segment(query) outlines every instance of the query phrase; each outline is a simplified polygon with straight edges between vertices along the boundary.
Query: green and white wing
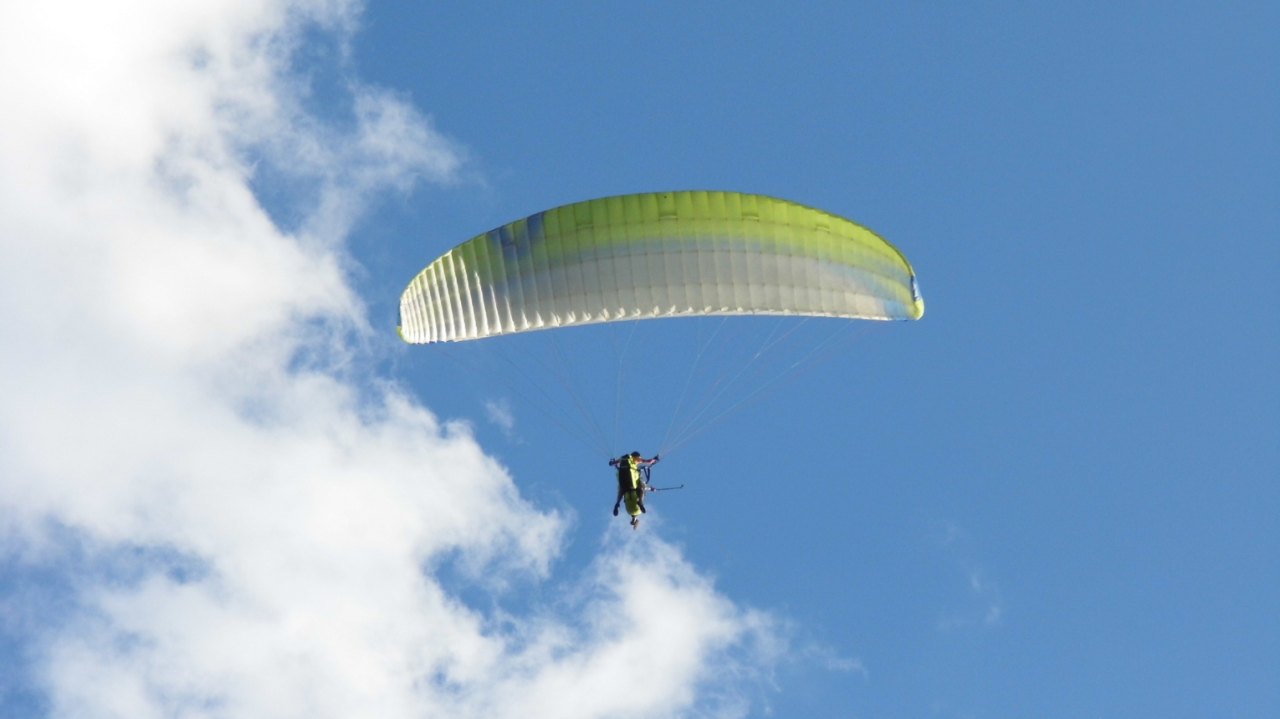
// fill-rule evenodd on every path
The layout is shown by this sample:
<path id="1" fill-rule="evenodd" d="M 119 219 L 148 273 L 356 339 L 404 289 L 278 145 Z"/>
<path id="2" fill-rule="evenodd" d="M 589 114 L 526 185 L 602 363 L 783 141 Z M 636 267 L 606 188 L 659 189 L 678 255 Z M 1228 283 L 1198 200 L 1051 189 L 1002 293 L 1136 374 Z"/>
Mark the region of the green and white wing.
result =
<path id="1" fill-rule="evenodd" d="M 713 191 L 688 191 L 619 196 L 577 203 L 542 212 L 487 232 L 454 248 L 418 274 L 401 296 L 399 332 L 408 343 L 470 340 L 502 334 L 610 321 L 701 315 L 801 315 L 883 320 L 919 319 L 925 308 L 910 264 L 898 250 L 867 228 L 823 211 L 765 196 Z"/>

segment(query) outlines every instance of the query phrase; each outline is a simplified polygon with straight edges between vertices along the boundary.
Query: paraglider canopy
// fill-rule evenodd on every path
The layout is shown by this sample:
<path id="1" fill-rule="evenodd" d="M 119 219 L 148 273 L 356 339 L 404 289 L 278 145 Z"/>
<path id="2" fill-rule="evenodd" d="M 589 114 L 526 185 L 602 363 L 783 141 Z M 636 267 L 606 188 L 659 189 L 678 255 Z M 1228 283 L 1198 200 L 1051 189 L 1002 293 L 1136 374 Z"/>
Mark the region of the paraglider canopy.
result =
<path id="1" fill-rule="evenodd" d="M 802 315 L 884 320 L 917 320 L 925 311 L 913 270 L 901 252 L 867 228 L 827 212 L 771 197 L 730 192 L 686 191 L 618 196 L 573 204 L 538 213 L 475 237 L 440 257 L 415 277 L 401 297 L 399 334 L 408 343 L 472 340 L 502 334 L 609 321 L 700 315 Z"/>

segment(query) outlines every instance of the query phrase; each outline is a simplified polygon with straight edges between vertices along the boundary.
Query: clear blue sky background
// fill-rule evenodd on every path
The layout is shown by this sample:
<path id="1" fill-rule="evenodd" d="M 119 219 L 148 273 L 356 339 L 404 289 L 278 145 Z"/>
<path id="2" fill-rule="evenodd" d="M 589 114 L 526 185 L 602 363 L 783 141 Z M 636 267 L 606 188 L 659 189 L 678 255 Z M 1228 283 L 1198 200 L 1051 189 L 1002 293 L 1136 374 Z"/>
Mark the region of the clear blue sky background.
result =
<path id="1" fill-rule="evenodd" d="M 833 670 L 815 658 L 784 667 L 770 701 L 776 716 L 979 717 L 1264 717 L 1280 715 L 1280 294 L 1276 291 L 1280 233 L 1280 7 L 1273 3 L 500 3 L 373 1 L 351 52 L 363 78 L 404 92 L 470 152 L 475 182 L 388 201 L 357 233 L 353 246 L 374 321 L 392 337 L 398 295 L 412 275 L 449 247 L 500 224 L 559 204 L 629 192 L 704 188 L 764 193 L 827 209 L 876 229 L 912 258 L 929 306 L 924 321 L 884 327 L 664 463 L 660 476 L 689 489 L 655 499 L 656 530 L 672 540 L 733 599 L 790 617 L 800 640 L 860 662 L 865 671 Z M 534 502 L 577 512 L 563 577 L 582 568 L 608 521 L 613 481 L 601 461 L 514 399 L 516 440 L 485 423 L 483 402 L 497 397 L 427 349 L 391 346 L 392 372 L 445 417 L 468 419 Z M 612 382 L 613 367 L 583 382 Z"/>

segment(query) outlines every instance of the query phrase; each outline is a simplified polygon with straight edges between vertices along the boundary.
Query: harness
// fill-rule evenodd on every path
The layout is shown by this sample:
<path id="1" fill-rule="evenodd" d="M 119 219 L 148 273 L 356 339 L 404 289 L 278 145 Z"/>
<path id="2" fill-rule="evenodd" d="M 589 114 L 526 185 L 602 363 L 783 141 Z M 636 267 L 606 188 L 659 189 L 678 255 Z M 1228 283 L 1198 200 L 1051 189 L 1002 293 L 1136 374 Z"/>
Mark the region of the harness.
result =
<path id="1" fill-rule="evenodd" d="M 617 476 L 620 491 L 624 494 L 634 494 L 643 484 L 647 484 L 648 472 L 648 466 L 637 465 L 634 458 L 627 455 L 623 460 L 618 462 L 617 469 Z"/>
<path id="2" fill-rule="evenodd" d="M 617 461 L 617 474 L 620 499 L 625 501 L 628 514 L 634 517 L 639 515 L 645 511 L 643 504 L 644 493 L 648 488 L 647 482 L 649 466 L 636 463 L 636 458 L 626 455 Z"/>

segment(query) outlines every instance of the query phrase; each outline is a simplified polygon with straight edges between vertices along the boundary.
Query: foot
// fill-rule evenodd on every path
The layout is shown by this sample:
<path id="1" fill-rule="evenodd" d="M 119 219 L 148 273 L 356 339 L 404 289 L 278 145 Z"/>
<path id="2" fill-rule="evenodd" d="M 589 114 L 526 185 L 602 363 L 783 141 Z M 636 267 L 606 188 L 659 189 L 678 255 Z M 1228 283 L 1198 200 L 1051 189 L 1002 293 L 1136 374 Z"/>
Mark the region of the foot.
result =
<path id="1" fill-rule="evenodd" d="M 617 517 L 619 513 L 619 509 L 616 505 L 613 509 L 613 516 Z"/>

